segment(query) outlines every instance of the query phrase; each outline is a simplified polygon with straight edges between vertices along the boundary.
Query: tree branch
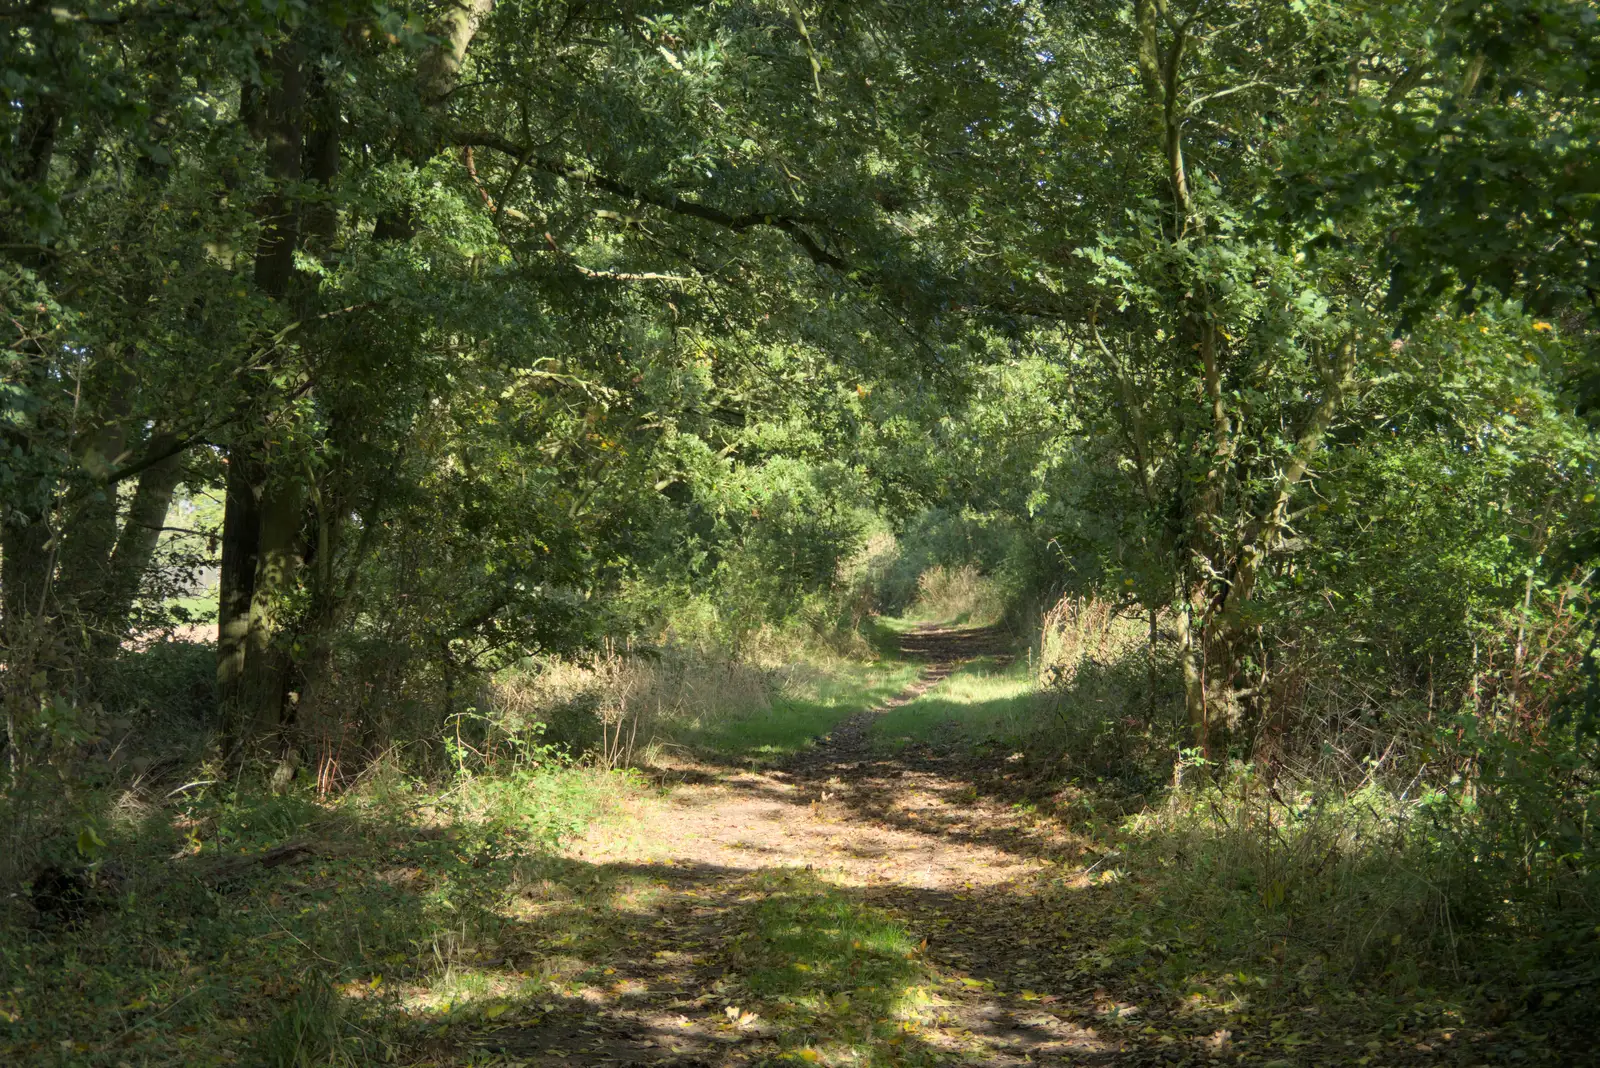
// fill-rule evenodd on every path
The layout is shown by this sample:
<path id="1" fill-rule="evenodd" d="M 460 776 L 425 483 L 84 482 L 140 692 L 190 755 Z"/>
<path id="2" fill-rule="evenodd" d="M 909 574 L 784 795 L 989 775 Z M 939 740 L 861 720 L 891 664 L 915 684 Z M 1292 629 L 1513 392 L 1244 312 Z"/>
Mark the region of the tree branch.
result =
<path id="1" fill-rule="evenodd" d="M 195 445 L 204 443 L 204 437 L 198 434 L 174 438 L 139 459 L 110 472 L 103 481 L 103 486 L 113 486 L 185 451 Z"/>
<path id="2" fill-rule="evenodd" d="M 819 224 L 818 220 L 760 212 L 734 214 L 704 203 L 635 186 L 587 166 L 564 163 L 538 155 L 536 150 L 489 131 L 457 131 L 452 142 L 460 148 L 484 148 L 497 152 L 523 165 L 577 184 L 597 188 L 620 198 L 683 217 L 693 218 L 738 234 L 760 227 L 775 229 L 787 235 L 813 263 L 854 277 L 858 281 L 868 285 L 882 279 L 875 269 L 854 267 L 843 257 L 823 247 L 808 227 Z M 1085 315 L 1081 309 L 1062 309 L 1043 303 L 991 293 L 973 293 L 971 299 L 956 306 L 1002 314 L 1060 322 L 1078 322 Z M 498 213 L 517 219 L 520 213 L 500 203 Z M 619 276 L 619 280 L 636 280 L 631 277 Z M 647 277 L 638 280 L 670 280 Z"/>
<path id="3" fill-rule="evenodd" d="M 1192 113 L 1205 104 L 1253 88 L 1264 87 L 1280 92 L 1286 91 L 1282 88 L 1264 80 L 1251 80 L 1246 82 L 1209 94 L 1191 100 L 1187 106 L 1187 111 Z"/>
<path id="4" fill-rule="evenodd" d="M 1250 597 L 1261 567 L 1276 546 L 1278 536 L 1287 524 L 1287 507 L 1293 490 L 1309 470 L 1311 460 L 1320 448 L 1336 413 L 1348 394 L 1353 383 L 1357 342 L 1352 338 L 1342 345 L 1337 358 L 1326 376 L 1323 397 L 1309 416 L 1284 467 L 1279 474 L 1273 494 L 1266 507 L 1253 520 L 1237 555 L 1230 579 L 1216 605 L 1225 613 L 1235 612 Z"/>
<path id="5" fill-rule="evenodd" d="M 625 199 L 651 206 L 670 213 L 703 221 L 736 233 L 742 233 L 758 227 L 769 227 L 786 233 L 815 264 L 843 272 L 848 271 L 849 265 L 845 260 L 824 248 L 805 228 L 805 220 L 767 213 L 733 214 L 698 201 L 685 199 L 675 194 L 663 194 L 632 185 L 593 169 L 538 157 L 531 149 L 489 132 L 463 132 L 453 138 L 459 146 L 488 148 L 573 183 L 591 186 Z"/>
<path id="6" fill-rule="evenodd" d="M 694 283 L 701 280 L 693 277 L 654 272 L 616 272 L 591 269 L 580 264 L 574 263 L 570 265 L 579 273 L 589 278 L 597 280 L 630 282 L 653 281 L 687 284 Z"/>

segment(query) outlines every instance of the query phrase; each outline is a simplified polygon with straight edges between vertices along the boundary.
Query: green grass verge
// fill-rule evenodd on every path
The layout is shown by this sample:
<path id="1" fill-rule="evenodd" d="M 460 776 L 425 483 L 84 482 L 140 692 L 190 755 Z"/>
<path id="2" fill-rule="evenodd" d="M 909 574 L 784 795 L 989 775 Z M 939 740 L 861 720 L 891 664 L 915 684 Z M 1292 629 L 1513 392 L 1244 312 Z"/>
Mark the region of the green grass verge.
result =
<path id="1" fill-rule="evenodd" d="M 683 739 L 684 743 L 726 759 L 762 764 L 777 760 L 806 748 L 851 715 L 878 705 L 913 682 L 921 669 L 917 665 L 883 662 L 867 664 L 842 663 L 791 693 L 778 697 L 769 709 L 717 722 Z"/>
<path id="2" fill-rule="evenodd" d="M 416 1010 L 437 1001 L 454 1009 L 468 1000 L 472 963 L 493 954 L 505 931 L 504 903 L 523 882 L 528 866 L 602 813 L 612 798 L 633 788 L 631 777 L 575 767 L 555 767 L 500 777 L 458 780 L 443 794 L 398 780 L 326 804 L 309 795 L 191 791 L 160 807 L 122 800 L 122 811 L 100 827 L 103 877 L 82 912 L 35 925 L 19 900 L 0 912 L 0 1063 L 39 1066 L 355 1064 L 385 1062 L 439 1019 Z M 252 855 L 290 841 L 308 845 L 312 852 L 275 868 L 250 861 Z"/>
<path id="3" fill-rule="evenodd" d="M 987 740 L 1010 740 L 1020 736 L 1028 727 L 1030 718 L 1037 715 L 1034 685 L 1025 664 L 998 665 L 992 658 L 983 658 L 958 668 L 948 679 L 916 699 L 883 715 L 873 724 L 873 736 L 881 746 L 893 749 L 954 734 L 971 743 Z"/>

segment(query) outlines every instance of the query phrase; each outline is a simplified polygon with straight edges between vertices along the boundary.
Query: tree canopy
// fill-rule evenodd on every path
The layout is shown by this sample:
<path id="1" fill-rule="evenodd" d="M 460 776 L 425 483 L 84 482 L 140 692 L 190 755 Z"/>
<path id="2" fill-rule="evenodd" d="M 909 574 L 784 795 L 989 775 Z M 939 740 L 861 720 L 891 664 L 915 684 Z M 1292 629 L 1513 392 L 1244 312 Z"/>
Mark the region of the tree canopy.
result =
<path id="1" fill-rule="evenodd" d="M 456 0 L 436 3 L 22 4 L 0 13 L 4 60 L 5 513 L 3 557 L 8 708 L 93 699 L 96 671 L 210 565 L 218 567 L 218 699 L 230 750 L 315 731 L 388 729 L 337 695 L 380 661 L 389 687 L 443 686 L 537 649 L 571 649 L 657 625 L 666 604 L 704 597 L 728 637 L 826 594 L 871 532 L 964 513 L 1007 528 L 1027 548 L 1008 565 L 1036 588 L 1096 587 L 1173 626 L 1194 745 L 1211 754 L 1250 748 L 1289 698 L 1273 688 L 1309 656 L 1483 694 L 1478 653 L 1491 630 L 1512 644 L 1502 685 L 1523 699 L 1529 619 L 1587 602 L 1593 482 L 1595 21 L 1589 7 L 1547 0 L 1480 3 L 916 2 Z M 172 500 L 219 500 L 217 529 L 173 530 Z M 14 751 L 38 715 L 11 713 Z"/>

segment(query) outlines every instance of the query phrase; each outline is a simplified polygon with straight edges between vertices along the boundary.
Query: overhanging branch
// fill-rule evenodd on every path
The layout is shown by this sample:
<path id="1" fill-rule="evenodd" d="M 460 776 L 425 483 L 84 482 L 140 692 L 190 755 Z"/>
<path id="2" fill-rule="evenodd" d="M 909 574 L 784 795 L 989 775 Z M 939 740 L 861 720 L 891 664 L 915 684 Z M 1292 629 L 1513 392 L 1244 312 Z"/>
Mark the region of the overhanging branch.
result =
<path id="1" fill-rule="evenodd" d="M 540 156 L 535 149 L 489 131 L 458 131 L 451 140 L 459 148 L 482 148 L 497 152 L 524 166 L 603 191 L 617 197 L 682 217 L 696 219 L 738 234 L 757 228 L 771 228 L 785 233 L 813 263 L 846 274 L 859 283 L 870 286 L 886 282 L 879 269 L 851 264 L 848 260 L 824 247 L 811 230 L 822 221 L 764 212 L 732 213 L 702 202 L 644 188 L 599 171 L 586 164 L 571 164 Z M 954 294 L 949 311 L 978 310 L 1057 322 L 1077 322 L 1083 319 L 1083 309 L 1058 307 L 1050 300 L 1040 301 L 1014 295 L 972 292 L 972 286 L 950 279 L 949 284 Z M 513 210 L 501 205 L 496 210 L 511 216 Z"/>
<path id="2" fill-rule="evenodd" d="M 638 187 L 590 168 L 539 157 L 529 148 L 489 132 L 466 132 L 455 135 L 455 143 L 464 148 L 478 147 L 493 150 L 545 173 L 555 175 L 573 183 L 591 186 L 621 198 L 648 205 L 675 215 L 697 219 L 736 233 L 742 233 L 758 227 L 776 228 L 788 235 L 814 263 L 843 272 L 849 271 L 849 264 L 842 258 L 826 249 L 806 228 L 806 220 L 768 213 L 733 214 L 703 203 Z"/>

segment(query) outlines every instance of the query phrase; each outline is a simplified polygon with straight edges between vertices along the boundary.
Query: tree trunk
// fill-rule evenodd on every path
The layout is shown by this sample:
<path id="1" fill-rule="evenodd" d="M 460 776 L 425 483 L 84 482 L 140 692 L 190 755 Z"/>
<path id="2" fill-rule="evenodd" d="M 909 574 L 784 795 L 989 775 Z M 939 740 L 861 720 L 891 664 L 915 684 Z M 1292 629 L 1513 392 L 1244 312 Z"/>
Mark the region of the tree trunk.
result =
<path id="1" fill-rule="evenodd" d="M 221 558 L 218 633 L 218 689 L 226 749 L 231 758 L 239 753 L 246 733 L 241 717 L 242 707 L 241 694 L 260 539 L 260 500 L 262 477 L 258 463 L 247 448 L 232 450 L 227 466 Z"/>
<path id="2" fill-rule="evenodd" d="M 98 641 L 102 630 L 111 557 L 118 538 L 118 490 L 108 478 L 114 469 L 127 461 L 131 399 L 135 384 L 133 374 L 122 364 L 115 346 L 108 346 L 104 358 L 106 373 L 96 376 L 84 389 L 96 426 L 73 446 L 80 467 L 99 483 L 70 512 L 63 524 L 62 543 L 58 554 L 57 600 Z"/>
<path id="3" fill-rule="evenodd" d="M 303 130 L 302 126 L 307 81 L 303 48 L 297 41 L 286 42 L 274 56 L 271 68 L 278 82 L 268 90 L 262 107 L 251 116 L 251 125 L 264 144 L 268 178 L 274 183 L 256 210 L 262 224 L 255 259 L 255 282 L 261 290 L 277 301 L 285 297 L 294 272 L 293 257 L 298 241 L 299 211 L 286 187 L 302 177 Z"/>
<path id="4" fill-rule="evenodd" d="M 483 20 L 494 8 L 496 0 L 457 0 L 450 11 L 429 29 L 438 42 L 425 53 L 418 64 L 418 86 L 423 105 L 428 108 L 440 104 L 455 88 L 471 42 Z"/>
<path id="5" fill-rule="evenodd" d="M 258 554 L 250 604 L 245 645 L 242 721 L 250 735 L 271 736 L 283 726 L 283 708 L 290 664 L 289 654 L 279 641 L 283 623 L 283 599 L 297 582 L 301 559 L 300 531 L 305 499 L 304 487 L 296 478 L 273 478 L 261 498 Z"/>
<path id="6" fill-rule="evenodd" d="M 283 487 L 275 485 L 269 493 L 262 438 L 247 430 L 230 449 L 222 552 L 219 606 L 218 685 L 228 760 L 240 761 L 260 719 L 268 718 L 265 695 L 274 689 L 266 661 L 274 634 L 255 635 L 256 622 L 273 625 L 273 596 L 283 590 Z M 251 132 L 262 142 L 271 186 L 256 208 L 261 225 L 253 273 L 258 287 L 277 302 L 285 299 L 294 275 L 293 258 L 299 235 L 299 208 L 288 188 L 302 178 L 303 122 L 307 77 L 304 46 L 298 39 L 284 42 L 263 66 L 271 71 L 275 81 L 263 92 L 250 95 L 243 108 Z"/>
<path id="7" fill-rule="evenodd" d="M 21 502 L 9 501 L 0 535 L 0 635 L 4 638 L 6 666 L 4 696 L 7 706 L 7 729 L 12 762 L 22 759 L 13 732 L 20 729 L 15 716 L 35 712 L 33 682 L 39 650 L 45 639 L 39 630 L 49 614 L 56 545 L 50 523 L 51 493 L 35 490 L 39 497 Z M 5 164 L 14 182 L 44 188 L 48 184 L 61 117 L 56 102 L 48 98 L 25 103 L 16 120 L 16 142 Z M 46 276 L 53 261 L 15 212 L 0 219 L 0 234 L 8 248 L 4 255 L 25 267 Z M 42 396 L 52 385 L 55 359 L 32 341 L 25 342 L 24 388 Z M 32 455 L 49 447 L 38 439 L 47 429 L 42 425 L 31 428 L 7 426 L 2 448 L 14 455 Z"/>
<path id="8" fill-rule="evenodd" d="M 1147 609 L 1148 621 L 1147 672 L 1148 693 L 1147 698 L 1147 724 L 1154 724 L 1158 710 L 1158 689 L 1160 676 L 1159 672 L 1158 647 L 1159 636 L 1158 613 L 1153 606 Z"/>
<path id="9" fill-rule="evenodd" d="M 1206 611 L 1208 698 L 1214 732 L 1234 727 L 1241 711 L 1235 696 L 1245 648 L 1253 631 L 1245 612 L 1262 571 L 1277 548 L 1287 522 L 1289 502 L 1295 487 L 1302 481 L 1322 444 L 1348 391 L 1355 362 L 1356 341 L 1352 339 L 1343 343 L 1333 364 L 1324 371 L 1323 396 L 1297 435 L 1295 447 L 1277 474 L 1270 497 L 1248 521 L 1235 549 L 1225 555 L 1220 546 L 1212 551 L 1213 569 L 1217 575 Z M 1257 686 L 1256 693 L 1264 693 L 1264 686 Z M 1230 566 L 1219 566 L 1230 558 Z"/>
<path id="10" fill-rule="evenodd" d="M 28 760 L 32 732 L 39 708 L 39 674 L 57 675 L 58 655 L 51 645 L 56 633 L 46 614 L 53 555 L 49 525 L 42 517 L 19 525 L 5 527 L 0 552 L 0 584 L 3 588 L 5 685 L 0 697 L 3 702 L 6 733 L 5 740 L 10 784 L 16 782 Z M 54 687 L 46 680 L 46 693 Z"/>
<path id="11" fill-rule="evenodd" d="M 308 115 L 305 154 L 305 178 L 316 186 L 318 194 L 304 207 L 303 242 L 306 251 L 326 262 L 330 257 L 336 240 L 339 216 L 331 188 L 341 165 L 340 142 L 341 113 L 340 102 L 321 69 L 314 69 L 312 75 L 307 109 Z"/>
<path id="12" fill-rule="evenodd" d="M 52 533 L 46 517 L 37 517 L 23 523 L 6 527 L 0 557 L 0 582 L 4 588 L 5 629 L 9 646 L 20 640 L 30 623 L 49 613 L 52 601 L 49 596 L 53 570 Z"/>
<path id="13" fill-rule="evenodd" d="M 1194 598 L 1186 592 L 1179 600 L 1176 614 L 1180 662 L 1184 684 L 1185 708 L 1195 745 L 1207 759 L 1211 759 L 1214 750 L 1212 726 L 1207 701 L 1204 653 L 1202 637 L 1195 634 L 1194 619 Z"/>
<path id="14" fill-rule="evenodd" d="M 1172 296 L 1183 322 L 1178 342 L 1192 344 L 1202 361 L 1202 391 L 1207 405 L 1211 432 L 1208 462 L 1199 489 L 1185 500 L 1190 525 L 1178 547 L 1181 590 L 1177 606 L 1180 663 L 1184 681 L 1185 705 L 1195 746 L 1210 760 L 1217 751 L 1220 722 L 1212 697 L 1207 636 L 1208 575 L 1215 573 L 1222 538 L 1220 517 L 1225 497 L 1225 477 L 1234 452 L 1233 426 L 1226 407 L 1217 335 L 1202 282 L 1186 295 L 1182 284 Z M 1170 241 L 1204 236 L 1204 223 L 1194 212 L 1182 142 L 1183 61 L 1187 42 L 1187 24 L 1172 27 L 1170 46 L 1161 47 L 1162 23 L 1168 23 L 1165 0 L 1135 0 L 1136 66 L 1150 109 L 1155 140 L 1164 161 L 1171 206 Z"/>
<path id="15" fill-rule="evenodd" d="M 183 475 L 182 453 L 175 453 L 142 471 L 110 560 L 107 583 L 102 602 L 100 649 L 102 656 L 111 654 L 127 638 L 133 606 L 138 596 L 140 587 L 154 557 L 176 488 Z M 176 439 L 170 432 L 152 435 L 149 447 L 152 453 L 170 448 Z"/>
<path id="16" fill-rule="evenodd" d="M 400 147 L 400 155 L 420 166 L 439 151 L 440 140 L 431 114 L 445 102 L 458 83 L 471 43 L 484 19 L 492 12 L 496 0 L 456 0 L 447 13 L 428 29 L 435 42 L 424 52 L 417 64 L 416 83 L 420 114 Z M 396 205 L 379 215 L 373 235 L 375 240 L 387 242 L 409 241 L 416 234 L 417 216 L 414 204 Z"/>

